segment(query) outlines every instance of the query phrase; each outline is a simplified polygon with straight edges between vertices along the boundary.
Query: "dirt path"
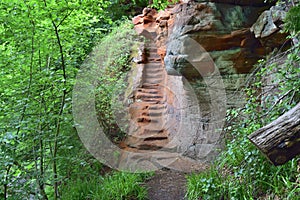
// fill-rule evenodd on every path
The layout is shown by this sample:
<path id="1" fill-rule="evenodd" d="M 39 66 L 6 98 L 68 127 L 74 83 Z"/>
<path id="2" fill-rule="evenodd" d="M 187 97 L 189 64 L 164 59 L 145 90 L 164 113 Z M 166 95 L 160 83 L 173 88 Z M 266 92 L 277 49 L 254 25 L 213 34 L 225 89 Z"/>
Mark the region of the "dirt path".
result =
<path id="1" fill-rule="evenodd" d="M 156 172 L 155 176 L 150 179 L 150 180 L 146 182 L 146 186 L 148 189 L 148 196 L 149 200 L 185 200 L 186 188 L 186 174 L 182 172 L 173 171 L 169 170 L 161 170 Z"/>

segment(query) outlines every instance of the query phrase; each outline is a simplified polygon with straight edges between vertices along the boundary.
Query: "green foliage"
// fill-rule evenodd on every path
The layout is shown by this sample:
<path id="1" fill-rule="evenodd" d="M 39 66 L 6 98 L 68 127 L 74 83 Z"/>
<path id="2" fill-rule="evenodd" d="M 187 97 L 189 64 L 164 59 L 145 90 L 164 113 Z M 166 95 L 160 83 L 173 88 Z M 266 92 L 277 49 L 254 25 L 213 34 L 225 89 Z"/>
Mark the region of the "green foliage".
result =
<path id="1" fill-rule="evenodd" d="M 299 172 L 297 169 L 297 158 L 280 167 L 276 167 L 270 164 L 247 138 L 247 136 L 258 129 L 274 120 L 297 104 L 300 99 L 300 95 L 299 46 L 296 46 L 288 51 L 281 54 L 274 55 L 267 61 L 261 60 L 257 66 L 257 68 L 251 76 L 252 79 L 245 91 L 248 97 L 245 107 L 240 109 L 233 109 L 228 111 L 227 119 L 230 123 L 226 128 L 227 136 L 226 149 L 209 171 L 198 174 L 191 175 L 188 179 L 188 190 L 187 195 L 189 199 L 197 199 L 200 197 L 204 199 L 255 199 L 259 198 L 272 199 L 278 198 L 296 200 L 300 197 Z M 276 64 L 278 60 L 285 64 Z"/>
<path id="2" fill-rule="evenodd" d="M 71 200 L 78 199 L 82 200 L 86 199 L 101 200 L 109 200 L 113 199 L 117 200 L 134 199 L 139 199 L 141 200 L 146 199 L 147 191 L 142 185 L 143 181 L 144 181 L 152 174 L 136 174 L 121 172 L 115 172 L 112 174 L 110 174 L 104 177 L 95 177 L 91 179 L 79 179 L 73 182 L 69 182 L 68 185 L 63 187 L 62 199 L 67 200 Z"/>
<path id="3" fill-rule="evenodd" d="M 62 187 L 62 194 L 61 199 L 68 200 L 72 200 L 79 199 L 77 200 L 91 199 L 92 197 L 92 193 L 95 191 L 101 190 L 102 185 L 101 184 L 101 180 L 102 182 L 103 178 L 98 176 L 93 177 L 95 178 L 90 177 L 88 178 L 77 179 L 73 181 L 68 181 L 66 185 Z"/>
<path id="4" fill-rule="evenodd" d="M 148 1 L 146 0 L 111 0 L 109 5 L 106 10 L 110 13 L 110 18 L 115 21 L 121 18 L 125 15 L 128 16 L 132 17 L 136 15 L 141 13 L 142 9 L 148 5 Z"/>
<path id="5" fill-rule="evenodd" d="M 62 3 L 54 8 L 53 4 L 39 1 L 24 2 L 16 1 L 3 1 L 1 5 L 1 20 L 4 24 L 1 28 L 1 75 L 1 114 L 1 138 L 8 138 L 1 142 L 1 148 L 0 157 L 1 173 L 6 174 L 5 178 L 0 180 L 6 197 L 12 196 L 16 199 L 22 199 L 34 190 L 34 184 L 44 187 L 46 179 L 50 185 L 54 177 L 50 175 L 50 170 L 45 170 L 47 162 L 52 162 L 52 158 L 57 156 L 58 150 L 58 141 L 65 141 L 69 137 L 74 137 L 74 131 L 72 127 L 72 119 L 70 111 L 71 100 L 68 95 L 72 87 L 71 79 L 75 76 L 77 63 L 84 58 L 83 52 L 88 51 L 88 46 L 91 42 L 90 36 L 97 33 L 92 30 L 81 35 L 76 32 L 74 28 L 82 29 L 86 24 L 81 22 L 89 19 L 88 13 L 72 13 L 68 6 Z M 73 44 L 72 37 L 80 38 L 83 42 L 77 46 Z M 77 47 L 78 51 L 70 52 L 71 46 Z M 72 145 L 68 142 L 63 144 L 67 147 Z M 72 27 L 67 23 L 75 23 Z M 48 9 L 53 6 L 52 10 Z"/>
<path id="6" fill-rule="evenodd" d="M 87 153 L 80 141 L 74 128 L 71 106 L 72 102 L 71 95 L 77 71 L 92 49 L 106 34 L 110 32 L 115 23 L 113 20 L 121 19 L 123 15 L 128 14 L 120 11 L 117 17 L 110 8 L 120 5 L 115 1 L 71 0 L 67 1 L 37 0 L 24 1 L 14 0 L 3 0 L 0 5 L 0 127 L 0 198 L 9 199 L 59 199 L 59 187 L 67 180 L 72 180 L 80 174 L 87 177 L 92 176 L 98 176 L 101 166 L 98 162 Z M 111 84 L 115 79 L 121 78 L 121 74 L 128 69 L 128 56 L 129 50 L 125 50 L 124 55 L 115 60 L 115 65 L 124 67 L 119 71 L 113 67 L 106 78 L 110 78 Z M 105 89 L 113 91 L 115 87 L 111 85 Z M 123 46 L 111 46 L 111 48 L 123 48 Z M 107 53 L 111 51 L 109 47 Z"/>
<path id="7" fill-rule="evenodd" d="M 150 6 L 158 10 L 164 10 L 168 5 L 177 3 L 180 1 L 178 0 L 153 0 L 153 2 Z"/>
<path id="8" fill-rule="evenodd" d="M 288 31 L 296 33 L 296 34 L 299 33 L 300 29 L 300 6 L 299 4 L 291 8 L 287 14 L 287 15 L 285 19 L 285 29 Z"/>
<path id="9" fill-rule="evenodd" d="M 138 37 L 133 29 L 130 21 L 123 21 L 122 25 L 114 29 L 110 34 L 103 38 L 99 44 L 95 47 L 94 52 L 96 58 L 95 60 L 99 63 L 94 63 L 95 66 L 99 67 L 101 76 L 99 76 L 96 91 L 96 109 L 98 113 L 98 119 L 108 136 L 115 141 L 120 139 L 123 135 L 116 122 L 116 116 L 118 110 L 122 110 L 122 105 L 118 105 L 119 103 L 118 98 L 121 97 L 126 89 L 126 77 L 127 73 L 130 69 L 130 62 L 132 58 L 131 56 L 133 48 L 132 47 L 136 44 Z"/>

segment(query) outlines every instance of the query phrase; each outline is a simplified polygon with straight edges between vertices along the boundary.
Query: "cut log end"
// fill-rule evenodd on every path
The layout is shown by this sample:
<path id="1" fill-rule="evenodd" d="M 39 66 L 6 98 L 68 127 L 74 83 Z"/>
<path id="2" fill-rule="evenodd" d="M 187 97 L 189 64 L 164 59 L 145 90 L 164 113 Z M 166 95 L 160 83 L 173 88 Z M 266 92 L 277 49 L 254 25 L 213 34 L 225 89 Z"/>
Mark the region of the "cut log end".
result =
<path id="1" fill-rule="evenodd" d="M 298 155 L 300 155 L 300 102 L 295 107 L 271 123 L 263 127 L 251 134 L 248 138 L 275 166 L 282 165 L 294 158 Z"/>

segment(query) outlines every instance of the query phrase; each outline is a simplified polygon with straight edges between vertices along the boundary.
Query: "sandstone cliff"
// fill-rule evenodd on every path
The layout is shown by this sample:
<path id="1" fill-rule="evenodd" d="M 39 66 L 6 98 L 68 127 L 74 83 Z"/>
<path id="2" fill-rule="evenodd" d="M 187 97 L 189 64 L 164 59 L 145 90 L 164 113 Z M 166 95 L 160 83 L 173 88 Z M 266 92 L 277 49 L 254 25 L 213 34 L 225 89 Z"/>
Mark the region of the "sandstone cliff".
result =
<path id="1" fill-rule="evenodd" d="M 264 57 L 275 48 L 280 48 L 285 41 L 285 35 L 280 32 L 284 10 L 280 7 L 272 7 L 261 0 L 253 1 L 241 1 L 233 0 L 229 1 L 215 0 L 216 1 L 204 2 L 200 1 L 177 4 L 159 12 L 149 8 L 144 9 L 143 13 L 133 19 L 136 32 L 145 37 L 145 44 L 141 50 L 142 54 L 139 64 L 140 77 L 136 79 L 135 87 L 130 88 L 133 102 L 129 107 L 131 118 L 130 130 L 126 142 L 129 151 L 160 151 L 165 153 L 157 157 L 158 153 L 155 153 L 158 165 L 167 166 L 161 163 L 174 164 L 176 159 L 186 159 L 185 163 L 193 163 L 190 158 L 200 163 L 210 162 L 222 146 L 221 134 L 228 106 L 239 107 L 243 102 L 243 94 L 235 91 L 243 86 L 246 74 L 250 72 L 259 59 Z M 150 111 L 151 107 L 159 108 L 160 112 Z M 159 129 L 155 126 L 159 120 Z"/>

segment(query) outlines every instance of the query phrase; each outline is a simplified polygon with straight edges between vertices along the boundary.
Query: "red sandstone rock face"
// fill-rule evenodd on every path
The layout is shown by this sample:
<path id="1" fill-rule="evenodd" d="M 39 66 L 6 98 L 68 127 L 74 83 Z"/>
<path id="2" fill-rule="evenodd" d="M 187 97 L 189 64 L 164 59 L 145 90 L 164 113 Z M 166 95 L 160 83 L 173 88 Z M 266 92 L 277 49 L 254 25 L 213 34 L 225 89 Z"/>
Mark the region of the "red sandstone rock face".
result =
<path id="1" fill-rule="evenodd" d="M 243 15 L 243 9 L 239 6 L 223 6 L 224 8 L 218 5 L 205 3 L 193 3 L 189 4 L 178 5 L 175 10 L 176 10 L 175 31 L 176 31 L 174 39 L 171 39 L 170 43 L 174 43 L 174 40 L 183 36 L 189 36 L 199 43 L 207 52 L 222 52 L 225 57 L 227 50 L 240 49 L 240 51 L 234 55 L 226 56 L 230 62 L 237 63 L 235 55 L 239 55 L 239 60 L 243 60 L 244 57 L 251 53 L 256 55 L 252 57 L 256 60 L 252 62 L 243 63 L 243 65 L 239 65 L 233 64 L 235 71 L 244 72 L 253 67 L 251 65 L 265 52 L 261 50 L 261 46 L 258 40 L 254 38 L 248 27 L 241 26 L 240 24 L 248 24 L 247 20 L 239 22 L 232 22 L 225 16 L 230 16 L 229 9 L 238 16 Z M 175 44 L 174 46 L 179 48 L 177 50 L 172 47 L 167 54 L 175 55 L 180 53 L 181 49 L 180 45 Z M 186 68 L 182 73 L 189 78 L 189 75 L 195 73 Z M 195 78 L 193 75 L 191 78 Z M 176 62 L 175 67 L 176 69 Z"/>
<path id="2" fill-rule="evenodd" d="M 226 6 L 221 6 L 205 3 L 183 3 L 167 9 L 158 13 L 153 9 L 145 8 L 142 14 L 133 19 L 136 31 L 147 38 L 155 40 L 158 53 L 163 61 L 167 53 L 167 40 L 171 37 L 173 26 L 182 28 L 180 35 L 188 35 L 197 41 L 206 51 L 210 52 L 225 51 L 235 49 L 240 49 L 240 51 L 231 57 L 229 61 L 232 62 L 235 69 L 238 73 L 246 73 L 252 69 L 253 65 L 256 61 L 264 56 L 274 48 L 283 44 L 285 39 L 285 34 L 277 34 L 278 28 L 269 34 L 267 38 L 258 40 L 259 34 L 259 25 L 253 26 L 250 32 L 250 24 L 253 24 L 258 17 L 260 12 L 266 8 L 246 7 L 244 6 L 266 6 L 263 0 L 251 1 L 223 0 L 214 0 L 210 2 L 226 4 Z M 226 10 L 231 10 L 239 16 L 243 12 L 248 12 L 248 15 L 243 23 L 246 26 L 241 25 L 234 27 L 229 27 L 230 23 L 226 18 Z M 233 4 L 232 6 L 228 6 L 228 4 Z M 242 5 L 243 7 L 233 5 Z M 236 13 L 240 9 L 240 13 Z M 272 35 L 275 31 L 277 33 Z M 251 14 L 249 15 L 250 10 Z"/>
<path id="3" fill-rule="evenodd" d="M 253 2 L 231 1 L 211 1 L 214 2 L 222 2 L 222 4 L 214 3 L 195 3 L 191 2 L 186 4 L 180 4 L 174 7 L 171 12 L 172 18 L 172 28 L 167 30 L 173 34 L 169 34 L 169 41 L 167 45 L 169 48 L 166 52 L 167 57 L 165 60 L 170 67 L 176 70 L 187 78 L 193 79 L 198 78 L 194 70 L 185 62 L 179 58 L 184 48 L 180 42 L 175 42 L 184 36 L 193 38 L 196 41 L 214 58 L 215 62 L 222 74 L 228 74 L 228 70 L 234 73 L 248 73 L 256 62 L 277 47 L 278 48 L 285 42 L 284 35 L 274 31 L 265 39 L 257 38 L 249 28 L 255 23 L 259 16 L 268 6 L 258 7 L 265 5 L 262 1 Z M 231 63 L 232 68 L 228 69 L 224 63 Z M 227 4 L 232 2 L 232 6 Z"/>
<path id="4" fill-rule="evenodd" d="M 153 40 L 156 45 L 157 53 L 157 54 L 161 56 L 161 60 L 163 61 L 164 57 L 166 54 L 166 39 L 167 41 L 169 35 L 169 31 L 173 25 L 174 17 L 172 13 L 172 8 L 168 8 L 165 10 L 158 13 L 157 12 L 156 10 L 150 8 L 146 8 L 143 10 L 143 14 L 137 16 L 133 18 L 133 24 L 135 25 L 134 27 L 138 34 L 143 36 L 148 39 Z"/>
<path id="5" fill-rule="evenodd" d="M 128 136 L 125 141 L 126 149 L 130 151 L 155 150 L 168 146 L 171 136 L 166 118 L 167 118 L 166 114 L 175 101 L 165 88 L 166 74 L 163 63 L 163 59 L 166 51 L 164 47 L 160 46 L 157 49 L 156 41 L 159 41 L 160 30 L 167 28 L 167 20 L 170 19 L 170 14 L 168 11 L 157 13 L 155 9 L 145 8 L 142 15 L 137 16 L 133 20 L 137 33 L 145 37 L 147 41 L 145 42 L 143 50 L 144 59 L 139 63 L 143 69 L 143 72 L 139 86 L 134 89 L 133 94 L 133 103 L 129 106 L 130 124 Z"/>

